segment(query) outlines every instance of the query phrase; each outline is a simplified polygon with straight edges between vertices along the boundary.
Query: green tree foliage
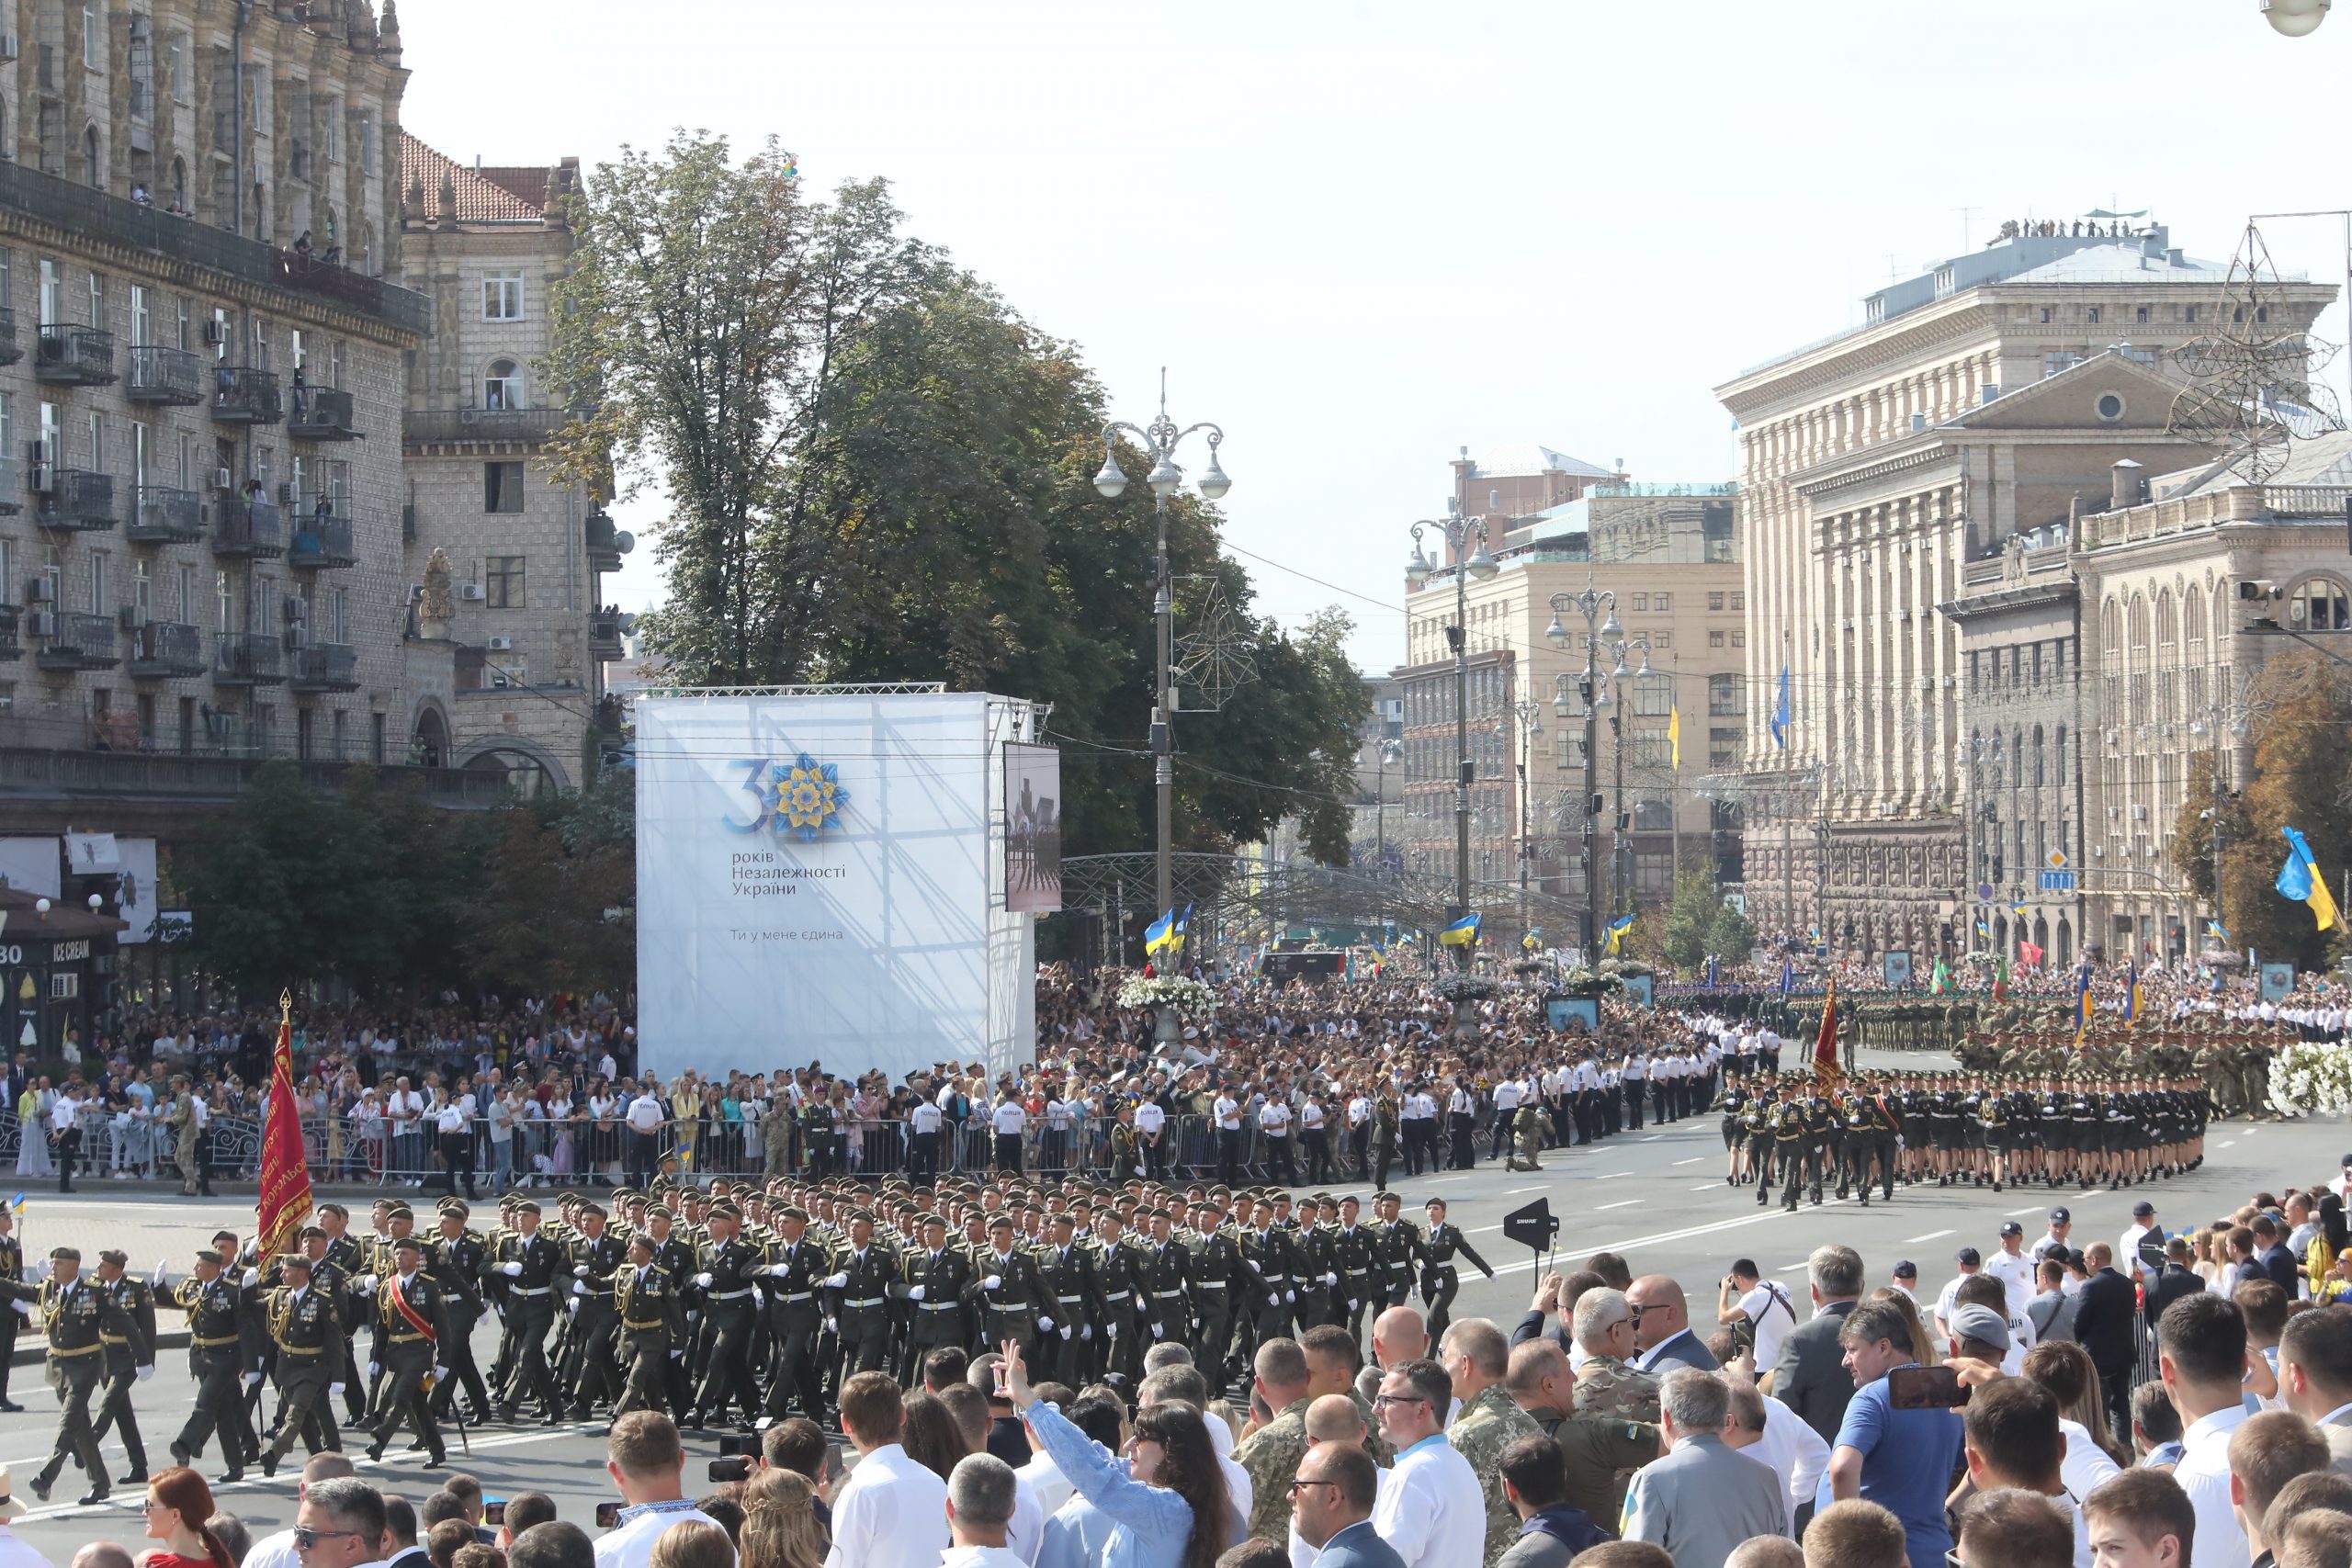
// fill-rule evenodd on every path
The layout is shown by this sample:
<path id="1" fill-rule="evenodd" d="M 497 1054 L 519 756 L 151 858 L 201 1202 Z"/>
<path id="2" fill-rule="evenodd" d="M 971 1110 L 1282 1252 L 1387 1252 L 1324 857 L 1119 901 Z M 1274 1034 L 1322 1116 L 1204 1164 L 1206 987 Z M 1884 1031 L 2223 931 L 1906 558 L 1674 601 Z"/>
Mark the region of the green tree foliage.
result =
<path id="1" fill-rule="evenodd" d="M 1710 931 L 1708 951 L 1726 965 L 1746 962 L 1756 945 L 1756 932 L 1753 924 L 1738 908 L 1726 900 L 1722 902 Z"/>
<path id="2" fill-rule="evenodd" d="M 1688 977 L 1696 976 L 1711 954 L 1728 964 L 1745 961 L 1754 942 L 1753 929 L 1743 915 L 1721 897 L 1708 870 L 1686 872 L 1677 882 L 1672 903 L 1666 915 L 1661 941 L 1664 956 Z"/>
<path id="3" fill-rule="evenodd" d="M 1153 497 L 1140 481 L 1114 501 L 1094 491 L 1105 399 L 1073 346 L 1039 333 L 984 284 L 904 234 L 880 185 L 845 186 L 830 203 L 805 201 L 775 145 L 736 165 L 721 139 L 680 133 L 660 155 L 628 152 L 593 179 L 572 219 L 580 240 L 551 371 L 572 402 L 597 408 L 564 444 L 567 470 L 595 479 L 605 451 L 673 500 L 655 545 L 670 573 L 670 603 L 643 622 L 651 651 L 684 682 L 935 680 L 1049 702 L 1063 750 L 1066 853 L 1132 848 L 1150 840 Z M 1254 662 L 1259 677 L 1219 713 L 1178 715 L 1176 835 L 1180 848 L 1226 850 L 1300 817 L 1311 853 L 1343 862 L 1355 737 L 1369 698 L 1342 649 L 1349 623 L 1332 611 L 1291 632 L 1249 614 L 1249 577 L 1219 551 L 1216 509 L 1188 495 L 1169 502 L 1169 552 L 1181 631 L 1197 626 L 1213 595 L 1238 608 L 1231 651 Z M 1148 465 L 1124 446 L 1120 464 L 1139 479 Z"/>

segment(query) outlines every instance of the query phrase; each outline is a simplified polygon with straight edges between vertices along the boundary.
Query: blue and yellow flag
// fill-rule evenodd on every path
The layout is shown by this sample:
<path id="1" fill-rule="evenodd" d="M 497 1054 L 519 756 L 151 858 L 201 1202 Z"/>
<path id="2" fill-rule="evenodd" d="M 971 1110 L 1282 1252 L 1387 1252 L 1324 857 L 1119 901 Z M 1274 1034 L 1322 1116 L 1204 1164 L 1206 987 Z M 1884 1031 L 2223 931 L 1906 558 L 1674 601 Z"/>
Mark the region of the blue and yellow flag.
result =
<path id="1" fill-rule="evenodd" d="M 2205 926 L 2207 935 L 2218 942 L 2227 944 L 2230 940 L 2230 933 L 2218 920 L 2209 919 Z"/>
<path id="2" fill-rule="evenodd" d="M 2141 982 L 2134 959 L 2128 966 L 2128 985 L 2125 1002 L 2125 1021 L 2128 1025 L 2136 1023 L 2142 1005 Z"/>
<path id="3" fill-rule="evenodd" d="M 2086 963 L 2078 967 L 2076 1004 L 2078 1021 L 2075 1042 L 2079 1045 L 2086 1033 L 2094 1009 L 2090 987 L 2091 967 Z"/>
<path id="4" fill-rule="evenodd" d="M 2291 846 L 2288 859 L 2274 885 L 2280 895 L 2308 904 L 2315 915 L 2318 930 L 2326 931 L 2337 923 L 2337 908 L 2302 834 L 2293 827 L 2282 827 L 2281 831 Z"/>
<path id="5" fill-rule="evenodd" d="M 1156 954 L 1165 950 L 1170 950 L 1179 945 L 1182 935 L 1177 912 L 1171 909 L 1148 927 L 1145 935 L 1145 948 L 1148 954 Z"/>
<path id="6" fill-rule="evenodd" d="M 1613 957 L 1619 953 L 1623 939 L 1634 923 L 1634 916 L 1625 915 L 1610 923 L 1606 929 L 1605 953 Z"/>
<path id="7" fill-rule="evenodd" d="M 1476 939 L 1482 921 L 1482 917 L 1477 911 L 1472 911 L 1444 928 L 1438 936 L 1441 945 L 1470 945 Z"/>

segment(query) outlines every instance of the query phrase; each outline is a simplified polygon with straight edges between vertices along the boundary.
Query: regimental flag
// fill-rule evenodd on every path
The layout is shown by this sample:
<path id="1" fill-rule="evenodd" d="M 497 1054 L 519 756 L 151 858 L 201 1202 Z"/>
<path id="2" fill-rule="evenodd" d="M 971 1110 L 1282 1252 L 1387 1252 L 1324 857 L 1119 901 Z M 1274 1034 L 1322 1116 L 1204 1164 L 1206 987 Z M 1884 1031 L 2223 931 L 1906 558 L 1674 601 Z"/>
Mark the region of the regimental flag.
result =
<path id="1" fill-rule="evenodd" d="M 1992 988 L 1992 995 L 1995 1000 L 2006 1000 L 2009 971 L 2008 960 L 2006 953 L 1996 955 L 1996 969 Z"/>
<path id="2" fill-rule="evenodd" d="M 1532 928 L 1522 936 L 1522 947 L 1525 951 L 1533 952 L 1539 949 L 1542 943 L 1543 934 L 1541 928 Z"/>
<path id="3" fill-rule="evenodd" d="M 1668 734 L 1670 749 L 1671 767 L 1679 773 L 1680 766 L 1679 717 L 1678 705 L 1670 708 Z"/>
<path id="4" fill-rule="evenodd" d="M 1820 1030 L 1814 1051 L 1814 1068 L 1816 1077 L 1825 1087 L 1834 1087 L 1842 1077 L 1837 1049 L 1837 980 L 1833 972 L 1826 990 Z"/>
<path id="5" fill-rule="evenodd" d="M 2041 965 L 2045 955 L 2045 948 L 2021 938 L 2018 944 L 2020 955 L 2028 964 L 2037 966 Z"/>
<path id="6" fill-rule="evenodd" d="M 281 995 L 281 1024 L 275 1046 L 260 1162 L 256 1255 L 264 1260 L 292 1249 L 299 1228 L 310 1220 L 313 1205 L 294 1089 L 290 1026 L 291 992 Z"/>
<path id="7" fill-rule="evenodd" d="M 1783 966 L 1781 976 L 1780 988 L 1781 994 L 1784 998 L 1791 994 L 1794 981 L 1793 961 L 1784 959 Z"/>
<path id="8" fill-rule="evenodd" d="M 2090 987 L 2091 969 L 2087 962 L 2078 967 L 2076 1004 L 2078 1022 L 2075 1040 L 2077 1046 L 2085 1040 L 2093 1014 L 2094 1007 Z"/>
<path id="9" fill-rule="evenodd" d="M 2279 894 L 2310 906 L 2317 919 L 2316 930 L 2324 931 L 2337 924 L 2337 908 L 2302 834 L 2293 827 L 2282 827 L 2281 832 L 2290 844 L 2290 855 L 2274 884 Z"/>
<path id="10" fill-rule="evenodd" d="M 1931 977 L 1931 994 L 1940 994 L 1950 987 L 1951 976 L 1948 965 L 1942 958 L 1939 957 L 1935 964 Z"/>
<path id="11" fill-rule="evenodd" d="M 1775 700 L 1768 726 L 1770 736 L 1776 746 L 1785 750 L 1787 735 L 1792 723 L 1791 675 L 1788 664 L 1784 659 L 1783 668 L 1779 677 Z"/>
<path id="12" fill-rule="evenodd" d="M 1482 922 L 1480 912 L 1471 911 L 1442 930 L 1439 938 L 1440 945 L 1453 945 L 1468 946 L 1476 940 Z"/>
<path id="13" fill-rule="evenodd" d="M 1604 951 L 1607 955 L 1615 956 L 1619 954 L 1623 938 L 1634 924 L 1634 917 L 1629 914 L 1620 918 L 1607 925 Z"/>

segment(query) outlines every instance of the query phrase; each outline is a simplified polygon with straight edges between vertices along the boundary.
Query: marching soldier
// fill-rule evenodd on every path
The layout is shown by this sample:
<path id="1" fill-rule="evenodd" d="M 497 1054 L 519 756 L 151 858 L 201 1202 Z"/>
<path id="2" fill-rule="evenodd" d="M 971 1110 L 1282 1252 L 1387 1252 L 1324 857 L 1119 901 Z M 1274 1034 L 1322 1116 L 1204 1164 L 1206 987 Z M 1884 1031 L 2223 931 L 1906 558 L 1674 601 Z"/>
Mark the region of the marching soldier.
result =
<path id="1" fill-rule="evenodd" d="M 171 1302 L 188 1314 L 190 1371 L 197 1383 L 197 1396 L 188 1419 L 169 1448 L 175 1463 L 190 1467 L 218 1425 L 227 1464 L 223 1483 L 243 1479 L 245 1453 L 232 1413 L 240 1409 L 240 1379 L 254 1361 L 254 1342 L 259 1330 L 252 1292 L 224 1278 L 220 1255 L 208 1247 L 196 1253 L 194 1274 L 176 1287 Z"/>
<path id="2" fill-rule="evenodd" d="M 91 1491 L 79 1501 L 86 1506 L 105 1500 L 111 1488 L 92 1425 L 90 1404 L 102 1378 L 102 1332 L 125 1333 L 119 1307 L 109 1294 L 80 1277 L 80 1252 L 70 1247 L 59 1247 L 51 1252 L 48 1280 L 36 1284 L 12 1280 L 0 1286 L 16 1303 L 39 1304 L 48 1331 L 48 1381 L 62 1403 L 60 1427 L 52 1454 L 30 1483 L 37 1497 L 46 1502 L 59 1472 L 70 1456 L 90 1478 Z M 17 1306 L 18 1315 L 27 1315 L 27 1306 Z"/>
<path id="3" fill-rule="evenodd" d="M 1088 1367 L 1089 1382 L 1108 1372 L 1123 1375 L 1130 1388 L 1140 1382 L 1142 1353 L 1138 1339 L 1141 1308 L 1142 1247 L 1125 1231 L 1116 1211 L 1107 1206 L 1095 1216 L 1095 1261 L 1103 1310 L 1102 1325 Z"/>
<path id="4" fill-rule="evenodd" d="M 1036 1268 L 1053 1304 L 1044 1310 L 1055 1322 L 1054 1337 L 1041 1338 L 1036 1358 L 1042 1375 L 1078 1385 L 1084 1383 L 1083 1365 L 1102 1313 L 1100 1282 L 1091 1254 L 1074 1244 L 1074 1217 L 1065 1211 L 1049 1217 L 1050 1244 L 1037 1256 Z"/>
<path id="5" fill-rule="evenodd" d="M 1243 1267 L 1237 1238 L 1223 1223 L 1223 1214 L 1216 1201 L 1208 1201 L 1195 1206 L 1193 1234 L 1185 1242 L 1191 1256 L 1193 1302 L 1197 1321 L 1193 1348 L 1197 1364 L 1215 1388 L 1221 1387 L 1235 1326 L 1235 1300 Z"/>
<path id="6" fill-rule="evenodd" d="M 1155 1210 L 1150 1217 L 1151 1245 L 1142 1249 L 1136 1262 L 1136 1282 L 1145 1331 L 1153 1344 L 1167 1342 L 1189 1344 L 1191 1328 L 1190 1289 L 1193 1255 L 1174 1238 L 1172 1220 L 1165 1210 Z"/>
<path id="7" fill-rule="evenodd" d="M 808 1234 L 808 1217 L 803 1209 L 789 1204 L 777 1212 L 778 1241 L 771 1247 L 768 1272 L 775 1282 L 766 1287 L 768 1328 L 772 1344 L 767 1415 L 779 1420 L 786 1416 L 787 1402 L 797 1395 L 803 1416 L 819 1420 L 822 1404 L 817 1349 L 827 1313 L 820 1298 L 822 1282 L 836 1271 L 831 1248 Z"/>
<path id="8" fill-rule="evenodd" d="M 901 1264 L 904 1298 L 912 1307 L 906 1356 L 899 1382 L 910 1388 L 919 1383 L 922 1358 L 930 1349 L 969 1343 L 965 1310 L 967 1288 L 977 1280 L 969 1253 L 945 1245 L 946 1224 L 943 1215 L 926 1213 L 918 1225 L 919 1247 L 907 1253 Z"/>
<path id="9" fill-rule="evenodd" d="M 407 1417 L 427 1450 L 429 1468 L 439 1468 L 447 1461 L 444 1442 L 430 1405 L 428 1377 L 437 1383 L 448 1375 L 440 1359 L 441 1347 L 449 1343 L 451 1329 L 444 1288 L 422 1269 L 423 1246 L 414 1235 L 403 1235 L 393 1246 L 393 1270 L 383 1277 L 374 1295 L 371 1311 L 369 1383 L 376 1388 L 377 1407 L 368 1457 L 379 1460 L 394 1430 Z"/>
<path id="10" fill-rule="evenodd" d="M 485 1259 L 485 1270 L 503 1278 L 510 1292 L 499 1360 L 506 1374 L 500 1390 L 499 1418 L 513 1423 L 522 1400 L 527 1393 L 539 1399 L 545 1426 L 560 1425 L 562 1403 L 546 1357 L 546 1339 L 556 1315 L 553 1294 L 558 1278 L 570 1278 L 563 1249 L 541 1231 L 541 1212 L 537 1202 L 525 1199 L 514 1205 L 514 1231 L 501 1236 L 497 1248 Z"/>
<path id="11" fill-rule="evenodd" d="M 751 1363 L 752 1342 L 757 1326 L 755 1280 L 769 1267 L 764 1248 L 738 1235 L 741 1214 L 733 1205 L 713 1203 L 707 1213 L 708 1239 L 698 1250 L 694 1279 L 708 1338 L 706 1367 L 687 1425 L 699 1429 L 709 1420 L 723 1420 L 730 1405 L 740 1402 L 749 1425 L 760 1418 L 760 1400 Z"/>
<path id="12" fill-rule="evenodd" d="M 488 1414 L 492 1404 L 481 1373 L 475 1363 L 471 1343 L 472 1332 L 487 1309 L 481 1283 L 488 1251 L 483 1236 L 465 1225 L 469 1212 L 461 1200 L 445 1200 L 439 1208 L 435 1233 L 423 1241 L 424 1270 L 439 1286 L 449 1324 L 449 1337 L 441 1343 L 442 1362 L 450 1375 L 437 1380 L 433 1394 L 433 1413 L 436 1420 L 447 1415 L 461 1386 L 470 1404 L 465 1418 L 478 1422 Z"/>
<path id="13" fill-rule="evenodd" d="M 999 1211 L 989 1223 L 989 1246 L 975 1261 L 978 1275 L 965 1287 L 965 1303 L 978 1312 L 983 1344 L 999 1344 L 1010 1338 L 1026 1352 L 1039 1334 L 1052 1332 L 1057 1321 L 1047 1303 L 1058 1304 L 1046 1285 L 1033 1257 L 1013 1247 L 1014 1224 L 1010 1214 Z"/>
<path id="14" fill-rule="evenodd" d="M 594 1204 L 583 1204 L 579 1213 L 579 1232 L 570 1246 L 571 1274 L 570 1339 L 558 1392 L 570 1391 L 577 1416 L 585 1419 L 597 1399 L 616 1400 L 621 1393 L 619 1370 L 614 1353 L 618 1324 L 611 1280 L 627 1255 L 623 1240 L 609 1229 L 605 1212 Z"/>
<path id="15" fill-rule="evenodd" d="M 834 1256 L 834 1272 L 823 1281 L 829 1311 L 829 1328 L 836 1335 L 842 1359 L 834 1388 L 855 1372 L 881 1369 L 888 1359 L 891 1292 L 899 1270 L 895 1258 L 875 1242 L 873 1215 L 861 1208 L 849 1217 L 849 1247 Z"/>
<path id="16" fill-rule="evenodd" d="M 1362 1344 L 1363 1316 L 1368 1304 L 1374 1299 L 1377 1254 L 1372 1232 L 1358 1224 L 1362 1203 L 1351 1194 L 1339 1204 L 1339 1224 L 1333 1235 L 1332 1257 L 1341 1280 L 1335 1296 L 1335 1313 L 1345 1314 L 1338 1319 L 1348 1326 L 1351 1337 Z"/>
<path id="17" fill-rule="evenodd" d="M 103 1397 L 99 1416 L 93 1429 L 93 1438 L 102 1441 L 109 1427 L 119 1427 L 130 1470 L 123 1478 L 127 1484 L 142 1484 L 147 1478 L 143 1442 L 137 1425 L 132 1398 L 132 1386 L 152 1377 L 154 1368 L 156 1328 L 153 1299 L 146 1281 L 126 1276 L 127 1254 L 111 1248 L 99 1254 L 95 1287 L 119 1308 L 111 1325 L 102 1325 Z"/>
<path id="18" fill-rule="evenodd" d="M 0 1412 L 18 1413 L 25 1407 L 8 1398 L 8 1382 L 17 1334 L 23 1319 L 17 1312 L 0 1312 Z M 21 1283 L 25 1278 L 22 1246 L 14 1233 L 14 1213 L 4 1203 L 0 1203 L 0 1282 Z"/>
<path id="19" fill-rule="evenodd" d="M 1288 1336 L 1296 1298 L 1294 1252 L 1287 1235 L 1273 1226 L 1273 1204 L 1261 1194 L 1251 1206 L 1251 1227 L 1242 1232 L 1238 1242 L 1248 1289 L 1246 1292 L 1248 1339 L 1237 1351 L 1245 1359 L 1268 1339 Z"/>
<path id="20" fill-rule="evenodd" d="M 310 1440 L 306 1427 L 323 1435 L 323 1441 L 309 1451 L 340 1450 L 341 1442 L 334 1414 L 333 1396 L 344 1391 L 336 1379 L 345 1358 L 345 1335 L 335 1304 L 313 1285 L 312 1260 L 298 1252 L 277 1260 L 283 1283 L 270 1294 L 264 1314 L 276 1348 L 280 1408 L 278 1427 L 260 1457 L 264 1475 L 273 1477 L 281 1460 L 298 1439 Z"/>
<path id="21" fill-rule="evenodd" d="M 1425 1269 L 1422 1283 L 1423 1301 L 1429 1305 L 1429 1335 L 1433 1345 L 1440 1339 L 1450 1322 L 1450 1306 L 1459 1290 L 1459 1274 L 1452 1260 L 1457 1252 L 1492 1280 L 1496 1271 L 1483 1259 L 1460 1229 L 1447 1224 L 1447 1207 L 1442 1200 L 1432 1200 L 1425 1206 L 1430 1224 L 1424 1242 Z"/>
<path id="22" fill-rule="evenodd" d="M 627 1260 L 610 1280 L 619 1327 L 619 1349 L 627 1370 L 622 1393 L 613 1411 L 616 1417 L 641 1409 L 662 1409 L 667 1368 L 683 1355 L 684 1329 L 682 1309 L 669 1273 L 655 1262 L 656 1244 L 650 1235 L 640 1231 L 628 1240 Z"/>
<path id="23" fill-rule="evenodd" d="M 1405 1304 L 1413 1289 L 1420 1262 L 1424 1260 L 1423 1244 L 1417 1227 L 1398 1218 L 1402 1201 L 1395 1194 L 1385 1190 L 1375 1195 L 1374 1205 L 1380 1223 L 1373 1236 L 1377 1266 L 1375 1281 L 1381 1291 L 1380 1305 L 1384 1308 Z"/>

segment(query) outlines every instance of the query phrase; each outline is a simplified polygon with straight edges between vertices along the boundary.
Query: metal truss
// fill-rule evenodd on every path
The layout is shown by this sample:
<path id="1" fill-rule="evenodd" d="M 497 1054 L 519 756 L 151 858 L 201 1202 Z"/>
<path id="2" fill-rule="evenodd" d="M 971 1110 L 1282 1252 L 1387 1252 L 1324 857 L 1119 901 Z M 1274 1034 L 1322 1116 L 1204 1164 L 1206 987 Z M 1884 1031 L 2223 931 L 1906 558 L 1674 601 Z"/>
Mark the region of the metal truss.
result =
<path id="1" fill-rule="evenodd" d="M 685 686 L 664 684 L 623 685 L 610 688 L 615 694 L 631 697 L 684 698 L 720 698 L 799 696 L 855 696 L 944 694 L 947 685 L 943 682 L 854 682 L 745 686 Z"/>
<path id="2" fill-rule="evenodd" d="M 1194 940 L 1227 926 L 1237 931 L 1295 925 L 1378 927 L 1384 921 L 1433 934 L 1446 925 L 1456 891 L 1453 877 L 1397 870 L 1385 874 L 1300 862 L 1268 863 L 1252 856 L 1181 853 L 1172 856 L 1174 896 L 1178 907 L 1192 906 Z M 1115 908 L 1154 919 L 1155 856 L 1147 852 L 1065 858 L 1062 863 L 1063 914 L 1094 918 Z M 1496 931 L 1516 932 L 1538 928 L 1572 932 L 1583 901 L 1495 880 L 1472 884 L 1472 901 Z"/>

